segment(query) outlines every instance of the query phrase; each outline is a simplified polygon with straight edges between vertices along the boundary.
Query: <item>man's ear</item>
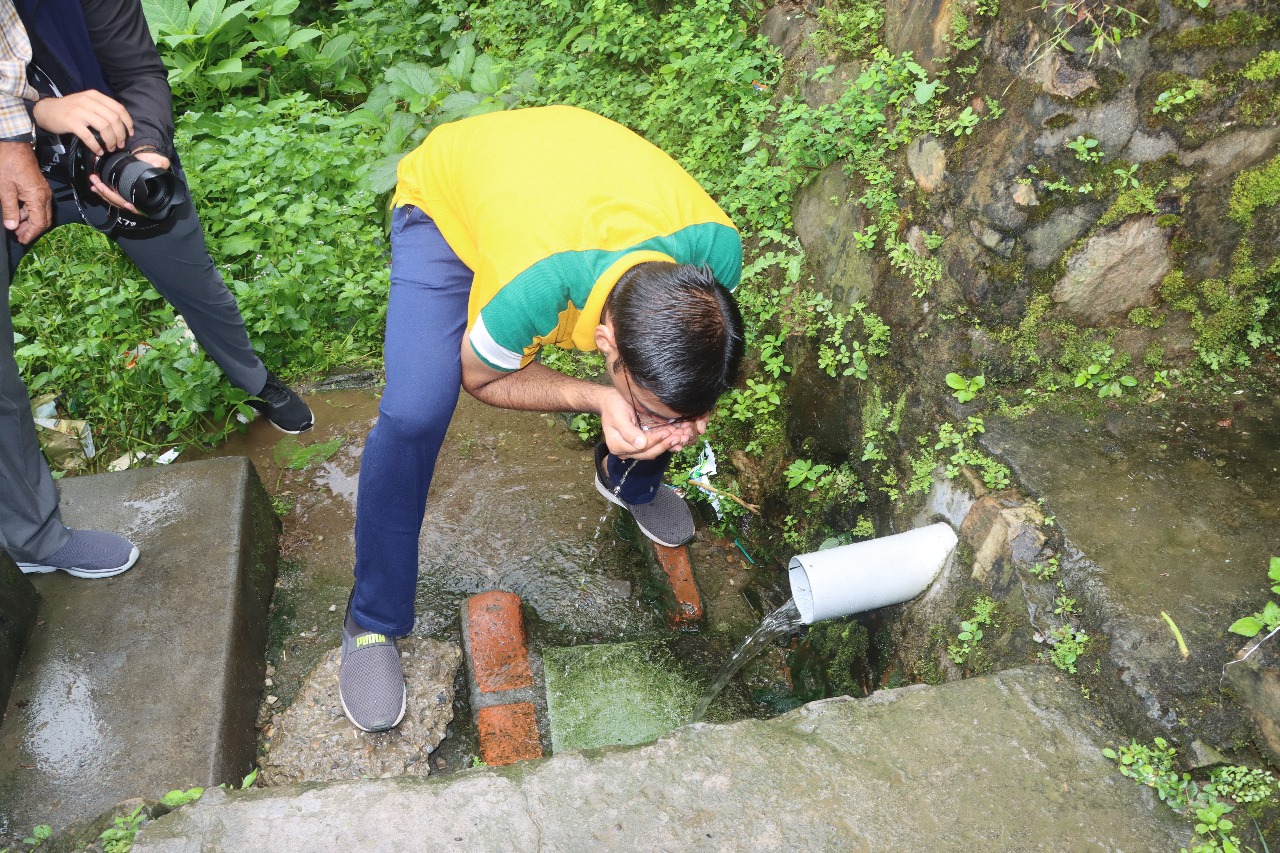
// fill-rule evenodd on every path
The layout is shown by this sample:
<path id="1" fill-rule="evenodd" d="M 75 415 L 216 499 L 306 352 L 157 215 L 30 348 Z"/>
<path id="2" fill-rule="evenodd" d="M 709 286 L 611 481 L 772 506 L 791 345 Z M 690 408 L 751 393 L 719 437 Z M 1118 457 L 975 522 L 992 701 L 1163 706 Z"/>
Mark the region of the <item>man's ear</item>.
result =
<path id="1" fill-rule="evenodd" d="M 595 341 L 598 351 L 606 357 L 616 352 L 616 343 L 613 330 L 611 323 L 606 321 L 595 328 Z"/>

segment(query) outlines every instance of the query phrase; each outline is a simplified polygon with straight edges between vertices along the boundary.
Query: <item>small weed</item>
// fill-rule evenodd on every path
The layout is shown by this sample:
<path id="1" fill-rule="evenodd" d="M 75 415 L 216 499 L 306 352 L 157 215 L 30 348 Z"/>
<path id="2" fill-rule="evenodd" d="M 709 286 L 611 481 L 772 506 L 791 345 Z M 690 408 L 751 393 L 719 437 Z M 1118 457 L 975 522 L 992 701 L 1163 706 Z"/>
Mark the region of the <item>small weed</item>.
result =
<path id="1" fill-rule="evenodd" d="M 314 464 L 325 462 L 334 455 L 341 446 L 345 438 L 340 436 L 325 442 L 308 445 L 303 445 L 295 438 L 288 436 L 277 443 L 273 451 L 273 457 L 277 466 L 293 470 L 303 470 Z"/>
<path id="2" fill-rule="evenodd" d="M 1137 174 L 1140 168 L 1140 164 L 1132 164 L 1127 168 L 1118 167 L 1112 170 L 1112 174 L 1116 176 L 1119 180 L 1119 186 L 1123 189 L 1127 188 L 1136 189 L 1142 186 L 1137 176 Z"/>
<path id="3" fill-rule="evenodd" d="M 1129 745 L 1115 749 L 1108 748 L 1101 750 L 1104 756 L 1116 762 L 1122 774 L 1156 791 L 1159 798 L 1179 814 L 1195 817 L 1195 840 L 1190 853 L 1237 853 L 1245 849 L 1234 833 L 1235 823 L 1226 816 L 1235 810 L 1226 799 L 1246 808 L 1251 813 L 1276 800 L 1276 778 L 1267 771 L 1237 766 L 1219 767 L 1213 771 L 1207 784 L 1199 784 L 1188 773 L 1180 773 L 1175 769 L 1176 751 L 1162 738 L 1156 736 L 1151 747 L 1131 741 Z"/>
<path id="4" fill-rule="evenodd" d="M 955 118 L 944 126 L 944 130 L 957 137 L 964 135 L 971 135 L 980 118 L 971 106 L 966 106 Z"/>
<path id="5" fill-rule="evenodd" d="M 138 806 L 130 815 L 116 817 L 112 826 L 102 832 L 100 836 L 104 853 L 129 853 L 138 832 L 147 821 L 147 817 L 143 812 L 143 806 Z"/>
<path id="6" fill-rule="evenodd" d="M 949 644 L 947 651 L 949 657 L 957 666 L 962 666 L 968 661 L 984 635 L 982 626 L 992 626 L 997 605 L 995 601 L 989 597 L 984 596 L 977 599 L 972 607 L 969 620 L 961 620 L 960 630 L 954 643 Z"/>
<path id="7" fill-rule="evenodd" d="M 1069 616 L 1075 614 L 1076 610 L 1076 599 L 1069 597 L 1063 592 L 1054 598 L 1054 614 L 1061 616 Z"/>
<path id="8" fill-rule="evenodd" d="M 985 376 L 980 374 L 971 378 L 966 378 L 954 372 L 946 375 L 945 380 L 947 384 L 953 391 L 953 396 L 961 403 L 965 403 L 975 398 L 980 390 L 985 386 Z"/>
<path id="9" fill-rule="evenodd" d="M 795 459 L 785 472 L 789 489 L 802 488 L 808 491 L 813 491 L 823 474 L 831 468 L 823 464 L 816 464 L 804 459 Z"/>
<path id="10" fill-rule="evenodd" d="M 1049 580 L 1055 577 L 1059 569 L 1059 557 L 1055 556 L 1048 559 L 1043 563 L 1037 562 L 1031 567 L 1030 571 L 1038 580 Z"/>
<path id="11" fill-rule="evenodd" d="M 1117 397 L 1122 396 L 1124 388 L 1137 386 L 1137 380 L 1131 375 L 1116 375 L 1120 368 L 1112 364 L 1111 360 L 1114 350 L 1108 347 L 1103 353 L 1101 358 L 1092 362 L 1086 367 L 1077 372 L 1074 382 L 1075 387 L 1086 387 L 1096 390 L 1098 398 Z"/>
<path id="12" fill-rule="evenodd" d="M 1153 114 L 1158 115 L 1166 114 L 1179 108 L 1193 100 L 1199 95 L 1194 87 L 1177 87 L 1163 91 L 1158 95 L 1152 110 Z"/>
<path id="13" fill-rule="evenodd" d="M 1087 163 L 1099 162 L 1102 156 L 1102 152 L 1098 148 L 1099 143 L 1096 139 L 1080 135 L 1074 140 L 1066 143 L 1066 147 L 1074 152 L 1077 160 Z"/>
<path id="14" fill-rule="evenodd" d="M 1080 630 L 1069 624 L 1064 624 L 1050 633 L 1049 641 L 1052 645 L 1047 655 L 1049 661 L 1060 670 L 1073 674 L 1077 673 L 1076 662 L 1084 653 L 1089 637 L 1084 631 Z"/>
<path id="15" fill-rule="evenodd" d="M 1042 0 L 1041 9 L 1051 14 L 1055 27 L 1053 34 L 1034 54 L 1029 66 L 1058 47 L 1072 54 L 1075 50 L 1068 38 L 1078 29 L 1086 32 L 1091 41 L 1085 50 L 1091 61 L 1110 47 L 1119 56 L 1119 47 L 1123 39 L 1137 34 L 1139 23 L 1147 23 L 1146 19 L 1124 6 L 1112 5 L 1101 0 Z"/>
<path id="16" fill-rule="evenodd" d="M 1229 627 L 1229 631 L 1248 638 L 1254 637 L 1264 630 L 1270 632 L 1280 628 L 1280 605 L 1274 600 L 1269 600 L 1261 611 L 1237 620 Z M 1280 557 L 1272 556 L 1270 560 L 1270 565 L 1268 576 L 1274 583 L 1271 587 L 1272 592 L 1280 594 Z"/>
<path id="17" fill-rule="evenodd" d="M 31 835 L 24 838 L 22 843 L 34 849 L 43 846 L 44 842 L 50 839 L 52 835 L 52 830 L 50 825 L 38 825 L 32 828 Z"/>
<path id="18" fill-rule="evenodd" d="M 277 494 L 271 497 L 272 510 L 278 518 L 283 518 L 291 512 L 295 505 L 293 498 Z"/>

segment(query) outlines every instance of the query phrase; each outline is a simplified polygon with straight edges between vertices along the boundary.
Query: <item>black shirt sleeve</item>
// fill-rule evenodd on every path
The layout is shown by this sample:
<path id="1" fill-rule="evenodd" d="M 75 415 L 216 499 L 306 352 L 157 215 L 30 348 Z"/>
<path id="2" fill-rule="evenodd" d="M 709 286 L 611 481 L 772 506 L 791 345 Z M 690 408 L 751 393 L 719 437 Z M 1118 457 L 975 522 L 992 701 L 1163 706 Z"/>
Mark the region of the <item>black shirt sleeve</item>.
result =
<path id="1" fill-rule="evenodd" d="M 173 141 L 174 128 L 172 98 L 167 79 L 167 72 L 149 32 L 140 0 L 81 0 L 95 54 L 107 80 L 134 120 L 135 132 L 128 142 L 129 150 L 149 144 L 171 159 L 175 156 Z"/>

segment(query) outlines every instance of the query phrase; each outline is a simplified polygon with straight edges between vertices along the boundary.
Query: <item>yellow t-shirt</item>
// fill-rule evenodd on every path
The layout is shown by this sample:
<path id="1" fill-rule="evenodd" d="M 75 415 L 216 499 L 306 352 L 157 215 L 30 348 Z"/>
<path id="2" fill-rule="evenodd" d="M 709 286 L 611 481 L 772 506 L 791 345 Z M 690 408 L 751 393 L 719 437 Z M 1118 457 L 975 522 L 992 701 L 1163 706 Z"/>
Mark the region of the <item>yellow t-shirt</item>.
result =
<path id="1" fill-rule="evenodd" d="M 494 369 L 513 371 L 530 362 L 544 343 L 591 351 L 604 300 L 623 272 L 638 263 L 656 260 L 710 266 L 718 281 L 731 290 L 738 285 L 742 263 L 741 239 L 733 224 L 704 190 L 672 158 L 620 124 L 575 107 L 552 106 L 486 114 L 443 125 L 400 162 L 394 205 L 416 205 L 435 221 L 446 241 L 475 275 L 469 302 L 468 328 L 475 353 Z"/>

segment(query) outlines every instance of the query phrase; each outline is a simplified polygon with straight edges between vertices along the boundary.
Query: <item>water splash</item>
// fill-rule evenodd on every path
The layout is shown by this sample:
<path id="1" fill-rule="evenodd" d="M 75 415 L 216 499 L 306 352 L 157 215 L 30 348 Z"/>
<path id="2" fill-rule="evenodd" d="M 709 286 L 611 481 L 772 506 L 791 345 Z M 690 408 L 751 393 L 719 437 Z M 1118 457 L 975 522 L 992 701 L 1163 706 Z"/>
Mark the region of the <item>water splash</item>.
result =
<path id="1" fill-rule="evenodd" d="M 599 538 L 613 503 L 607 503 L 605 508 L 597 524 L 591 541 L 595 543 Z M 635 466 L 634 464 L 626 467 L 621 478 L 618 482 L 611 490 L 612 494 L 620 500 L 621 489 Z M 604 464 L 607 466 L 607 460 Z"/>
<path id="2" fill-rule="evenodd" d="M 740 669 L 757 656 L 776 638 L 796 630 L 804 624 L 793 600 L 789 600 L 773 612 L 766 616 L 752 634 L 744 639 L 715 677 L 695 709 L 689 722 L 697 722 L 701 720 L 711 703 Z"/>

